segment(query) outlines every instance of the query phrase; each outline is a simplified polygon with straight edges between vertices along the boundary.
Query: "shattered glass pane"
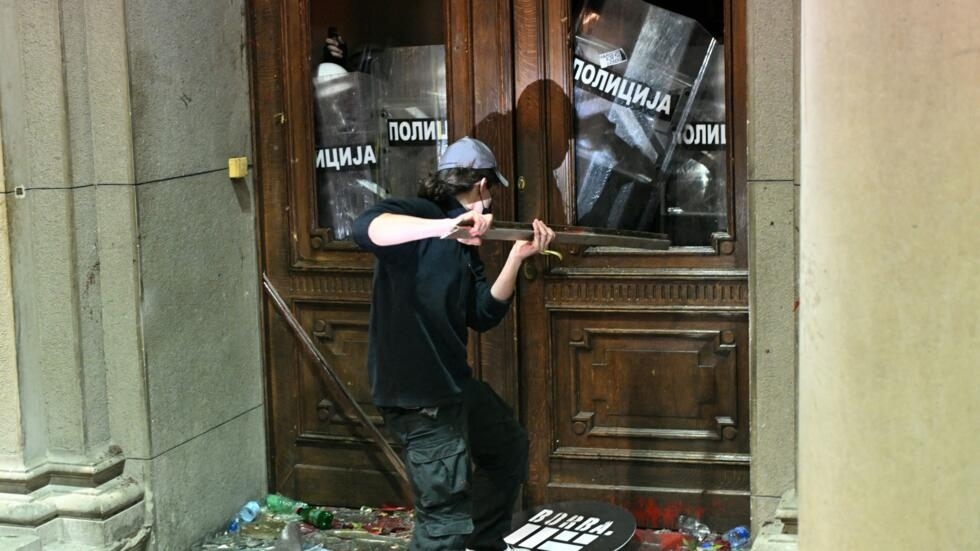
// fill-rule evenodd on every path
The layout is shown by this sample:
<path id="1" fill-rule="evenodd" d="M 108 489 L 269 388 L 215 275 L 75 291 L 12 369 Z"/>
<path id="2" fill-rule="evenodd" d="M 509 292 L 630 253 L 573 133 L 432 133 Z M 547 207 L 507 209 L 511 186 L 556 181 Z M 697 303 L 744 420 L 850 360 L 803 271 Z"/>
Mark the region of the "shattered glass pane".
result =
<path id="1" fill-rule="evenodd" d="M 317 130 L 315 164 L 318 226 L 332 229 L 333 239 L 340 240 L 350 238 L 352 220 L 366 208 L 388 196 L 403 197 L 416 195 L 419 179 L 430 172 L 447 145 L 445 52 L 442 45 L 429 46 L 393 47 L 378 51 L 359 65 L 362 70 L 334 76 L 318 76 L 314 80 L 316 126 Z"/>
<path id="2" fill-rule="evenodd" d="M 675 164 L 666 181 L 666 202 L 665 232 L 673 236 L 673 244 L 679 246 L 708 244 L 714 231 L 723 231 L 727 226 L 728 207 L 727 196 L 727 151 L 724 68 L 723 49 L 717 48 L 712 52 L 707 73 L 698 95 L 694 98 L 689 119 L 679 134 L 675 156 Z"/>
<path id="3" fill-rule="evenodd" d="M 577 225 L 667 233 L 674 245 L 709 244 L 711 233 L 726 228 L 725 97 L 723 47 L 695 20 L 638 0 L 592 0 L 585 3 L 576 28 L 573 68 L 575 119 L 576 182 L 575 207 Z"/>
<path id="4" fill-rule="evenodd" d="M 375 107 L 377 92 L 380 84 L 372 75 L 357 72 L 338 75 L 319 76 L 314 79 L 317 148 L 314 158 L 315 164 L 318 226 L 333 228 L 334 239 L 345 239 L 350 235 L 353 219 L 362 211 L 387 195 L 386 190 L 378 184 L 378 159 L 379 143 L 377 111 Z"/>
<path id="5" fill-rule="evenodd" d="M 385 123 L 384 147 L 381 162 L 382 178 L 394 197 L 415 196 L 420 178 L 432 171 L 448 144 L 445 55 L 444 46 L 390 47 L 378 57 L 372 70 L 384 83 L 380 111 Z"/>

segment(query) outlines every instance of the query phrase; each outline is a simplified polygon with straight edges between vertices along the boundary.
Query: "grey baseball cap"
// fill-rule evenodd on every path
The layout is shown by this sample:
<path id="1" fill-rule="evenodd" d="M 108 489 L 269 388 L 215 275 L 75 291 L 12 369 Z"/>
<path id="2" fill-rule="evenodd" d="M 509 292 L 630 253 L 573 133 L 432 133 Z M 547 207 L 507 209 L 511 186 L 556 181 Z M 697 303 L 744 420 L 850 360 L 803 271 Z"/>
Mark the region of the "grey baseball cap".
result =
<path id="1" fill-rule="evenodd" d="M 497 168 L 497 163 L 494 155 L 488 146 L 479 140 L 466 136 L 449 145 L 438 162 L 438 170 L 455 168 L 493 169 L 499 182 L 506 187 L 510 184 Z"/>

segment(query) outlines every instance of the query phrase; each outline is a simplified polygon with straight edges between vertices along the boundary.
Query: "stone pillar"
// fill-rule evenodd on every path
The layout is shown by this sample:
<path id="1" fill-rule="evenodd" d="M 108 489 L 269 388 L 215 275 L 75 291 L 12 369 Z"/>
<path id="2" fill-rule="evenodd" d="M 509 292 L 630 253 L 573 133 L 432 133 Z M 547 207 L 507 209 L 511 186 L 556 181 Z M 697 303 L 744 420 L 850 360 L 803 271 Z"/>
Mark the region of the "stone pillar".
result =
<path id="1" fill-rule="evenodd" d="M 796 403 L 797 374 L 796 363 L 797 235 L 796 127 L 795 123 L 797 50 L 794 45 L 798 35 L 796 0 L 753 0 L 746 3 L 747 47 L 747 118 L 747 167 L 750 263 L 749 271 L 751 316 L 751 366 L 750 405 L 752 462 L 750 469 L 752 520 L 752 533 L 757 534 L 762 526 L 773 518 L 783 495 L 796 486 Z"/>
<path id="2" fill-rule="evenodd" d="M 121 314 L 138 310 L 136 287 L 138 275 L 134 225 L 126 226 L 127 214 L 135 211 L 134 191 L 111 186 L 100 189 L 99 182 L 121 183 L 132 180 L 131 151 L 122 4 L 104 10 L 110 3 L 0 0 L 0 149 L 3 153 L 0 215 L 0 429 L 0 548 L 40 549 L 50 544 L 89 550 L 144 546 L 150 531 L 144 525 L 144 487 L 124 473 L 127 441 L 112 434 L 113 425 L 139 431 L 141 424 L 131 415 L 124 419 L 108 399 L 126 377 L 126 370 L 116 358 L 123 345 L 119 322 L 129 322 L 128 334 L 136 334 L 139 326 Z M 138 396 L 145 384 L 126 380 L 130 394 Z M 140 355 L 131 355 L 127 361 L 139 367 Z"/>
<path id="3" fill-rule="evenodd" d="M 228 179 L 228 158 L 249 155 L 251 141 L 245 0 L 206 2 L 127 2 L 123 0 L 0 0 L 0 128 L 3 158 L 0 215 L 0 437 L 0 550 L 31 551 L 43 548 L 80 550 L 183 549 L 225 525 L 244 502 L 267 492 L 264 403 L 253 181 Z"/>
<path id="4" fill-rule="evenodd" d="M 15 189 L 8 189 L 3 168 L 3 147 L 2 124 L 0 124 L 0 471 L 9 469 L 13 465 L 19 464 L 24 442 L 23 419 L 19 395 L 20 384 L 17 368 L 16 343 L 16 328 L 14 317 L 13 295 L 11 285 L 10 243 L 8 227 L 7 207 L 8 197 L 14 197 Z"/>
<path id="5" fill-rule="evenodd" d="M 900 1 L 888 0 L 801 0 L 801 245 L 799 511 L 801 549 L 961 549 L 980 545 L 980 462 L 980 413 L 976 396 L 980 383 L 980 262 L 976 244 L 980 214 L 980 41 L 975 29 L 980 21 L 975 0 Z"/>

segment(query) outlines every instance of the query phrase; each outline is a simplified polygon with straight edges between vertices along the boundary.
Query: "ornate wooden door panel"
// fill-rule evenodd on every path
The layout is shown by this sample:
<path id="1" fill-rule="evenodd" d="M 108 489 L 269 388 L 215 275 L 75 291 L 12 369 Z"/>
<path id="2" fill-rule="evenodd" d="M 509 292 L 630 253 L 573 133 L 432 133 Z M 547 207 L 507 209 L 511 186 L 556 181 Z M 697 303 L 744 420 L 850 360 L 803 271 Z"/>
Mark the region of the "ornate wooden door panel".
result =
<path id="1" fill-rule="evenodd" d="M 740 312 L 659 311 L 641 310 L 598 313 L 588 308 L 595 305 L 588 296 L 548 304 L 548 331 L 553 339 L 552 361 L 547 370 L 554 406 L 546 422 L 535 423 L 535 432 L 552 438 L 547 460 L 551 472 L 545 488 L 532 487 L 532 499 L 548 501 L 586 497 L 603 498 L 618 490 L 624 503 L 644 516 L 665 509 L 710 515 L 716 522 L 742 522 L 747 511 L 744 497 L 748 484 L 747 404 L 738 389 L 747 387 L 747 314 Z M 670 294 L 670 282 L 650 285 Z M 732 290 L 744 298 L 744 288 Z"/>
<path id="2" fill-rule="evenodd" d="M 657 449 L 661 439 L 679 440 L 696 447 L 698 443 L 732 440 L 737 436 L 738 400 L 736 333 L 741 327 L 737 319 L 726 323 L 716 317 L 656 314 L 601 316 L 549 308 L 553 333 L 558 344 L 554 353 L 554 364 L 569 368 L 553 370 L 556 399 L 555 431 L 559 456 L 568 450 L 595 448 Z"/>
<path id="3" fill-rule="evenodd" d="M 708 237 L 673 235 L 692 224 L 669 219 L 672 214 L 686 214 L 681 204 L 671 203 L 671 180 L 660 201 L 668 201 L 659 218 L 669 220 L 656 228 L 683 245 L 656 252 L 623 248 L 612 240 L 605 247 L 555 247 L 565 258 L 540 257 L 525 265 L 518 302 L 522 408 L 532 438 L 530 475 L 526 496 L 529 505 L 576 499 L 611 499 L 634 512 L 641 526 L 673 526 L 678 514 L 695 514 L 717 528 L 749 521 L 748 309 L 744 163 L 737 148 L 727 148 L 722 170 L 726 202 L 710 223 L 718 224 Z M 575 134 L 588 124 L 581 113 L 595 110 L 597 87 L 588 88 L 588 72 L 574 69 L 590 64 L 580 58 L 582 46 L 603 42 L 603 55 L 640 55 L 641 44 L 621 43 L 618 31 L 574 39 L 578 17 L 583 13 L 594 22 L 611 15 L 600 11 L 626 5 L 627 1 L 515 1 L 515 74 L 518 128 L 516 146 L 516 212 L 519 219 L 590 225 L 579 211 L 590 205 L 573 197 L 589 190 L 583 170 L 596 171 L 597 162 L 576 147 L 604 148 Z M 724 66 L 728 143 L 743 143 L 743 123 L 741 2 L 717 0 L 714 4 L 723 46 L 709 59 Z M 610 168 L 635 179 L 609 205 L 620 213 L 638 208 L 628 202 L 643 200 L 634 182 L 652 185 L 658 168 L 651 165 L 646 175 L 629 174 L 623 167 Z M 648 29 L 629 35 L 630 19 L 621 17 L 624 37 L 649 36 Z M 612 67 L 602 79 L 603 84 L 619 79 Z M 624 119 L 621 113 L 610 116 L 610 128 Z M 681 9 L 679 2 L 646 2 Z M 620 139 L 609 130 L 602 140 Z M 645 83 L 633 72 L 636 88 Z M 710 7 L 699 14 L 710 20 Z"/>
<path id="4" fill-rule="evenodd" d="M 411 5 L 373 0 L 250 0 L 253 43 L 254 109 L 258 177 L 260 184 L 263 269 L 340 380 L 375 425 L 383 428 L 383 420 L 371 403 L 366 364 L 373 257 L 359 250 L 338 228 L 337 219 L 347 222 L 357 213 L 336 200 L 337 180 L 358 191 L 380 181 L 383 121 L 380 108 L 347 100 L 374 101 L 376 89 L 364 84 L 380 78 L 364 68 L 370 60 L 384 59 L 377 43 L 382 42 L 389 60 L 425 53 L 443 56 L 443 0 L 422 0 Z M 392 468 L 364 428 L 348 413 L 272 307 L 265 310 L 270 448 L 271 456 L 270 487 L 312 503 L 353 506 L 405 503 Z M 363 64 L 335 82 L 360 87 L 357 94 L 340 95 L 346 90 L 315 78 L 322 43 L 332 27 L 338 27 L 348 40 Z M 329 115 L 335 119 L 338 134 L 325 137 L 324 95 L 339 96 Z M 357 170 L 370 176 L 369 184 L 350 176 Z M 445 126 L 445 121 L 427 119 L 428 127 Z M 376 40 L 377 35 L 393 38 L 387 42 Z"/>
<path id="5" fill-rule="evenodd" d="M 530 342 L 545 363 L 524 365 L 529 430 L 534 440 L 528 497 L 532 504 L 571 499 L 614 499 L 631 510 L 647 526 L 671 525 L 681 513 L 696 514 L 720 527 L 745 522 L 749 516 L 748 333 L 747 285 L 742 275 L 686 280 L 654 275 L 646 280 L 577 278 L 558 273 L 543 280 L 545 315 L 540 327 L 527 332 L 548 337 Z"/>

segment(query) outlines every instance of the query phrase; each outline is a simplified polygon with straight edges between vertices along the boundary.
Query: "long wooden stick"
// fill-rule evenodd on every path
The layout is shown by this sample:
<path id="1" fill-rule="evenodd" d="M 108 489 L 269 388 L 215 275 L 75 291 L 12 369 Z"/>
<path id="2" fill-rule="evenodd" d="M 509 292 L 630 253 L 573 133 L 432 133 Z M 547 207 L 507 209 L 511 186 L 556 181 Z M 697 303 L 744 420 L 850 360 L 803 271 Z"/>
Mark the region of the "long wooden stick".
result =
<path id="1" fill-rule="evenodd" d="M 370 421 L 367 415 L 347 389 L 318 349 L 308 334 L 302 327 L 265 273 L 262 276 L 264 288 L 278 312 L 286 322 L 295 338 L 301 343 L 303 348 L 319 367 L 324 379 L 334 392 L 344 400 L 351 411 L 353 411 L 394 468 L 402 480 L 401 489 L 405 496 L 410 498 L 411 492 L 406 483 L 409 479 L 403 462 L 374 424 Z"/>
<path id="2" fill-rule="evenodd" d="M 603 229 L 572 226 L 549 225 L 555 233 L 554 243 L 566 245 L 597 246 L 613 246 L 654 250 L 664 250 L 669 249 L 671 242 L 666 234 L 648 233 L 625 230 Z M 490 229 L 479 237 L 486 240 L 501 240 L 508 241 L 533 239 L 532 224 L 494 221 Z M 458 226 L 441 238 L 446 239 L 469 238 L 469 228 L 465 226 Z"/>

